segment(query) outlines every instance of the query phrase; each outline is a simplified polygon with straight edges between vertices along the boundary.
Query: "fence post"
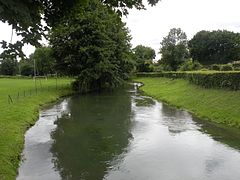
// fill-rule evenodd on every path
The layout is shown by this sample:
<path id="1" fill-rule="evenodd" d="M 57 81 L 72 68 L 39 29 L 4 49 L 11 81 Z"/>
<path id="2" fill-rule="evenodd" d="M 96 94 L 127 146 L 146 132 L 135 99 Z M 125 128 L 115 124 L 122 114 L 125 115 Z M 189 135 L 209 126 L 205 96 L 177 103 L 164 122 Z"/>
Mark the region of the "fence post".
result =
<path id="1" fill-rule="evenodd" d="M 10 102 L 13 103 L 13 101 L 10 95 L 8 95 L 8 102 L 10 105 Z"/>

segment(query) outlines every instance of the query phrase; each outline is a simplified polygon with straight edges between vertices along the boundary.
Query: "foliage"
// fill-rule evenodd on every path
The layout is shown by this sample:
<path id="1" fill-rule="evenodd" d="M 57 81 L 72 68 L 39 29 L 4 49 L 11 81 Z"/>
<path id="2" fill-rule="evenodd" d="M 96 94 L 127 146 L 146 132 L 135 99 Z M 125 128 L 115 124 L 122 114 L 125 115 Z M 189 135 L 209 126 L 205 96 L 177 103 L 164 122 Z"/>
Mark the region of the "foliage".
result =
<path id="1" fill-rule="evenodd" d="M 240 69 L 240 61 L 235 61 L 231 63 L 234 69 L 234 70 L 239 71 Z"/>
<path id="2" fill-rule="evenodd" d="M 193 59 L 193 60 L 197 60 L 201 63 L 205 65 L 218 64 L 225 64 L 233 61 L 240 58 L 240 33 L 236 33 L 227 31 L 226 30 L 222 31 L 218 30 L 219 31 L 201 31 L 196 34 L 189 42 L 189 47 L 191 55 Z"/>
<path id="3" fill-rule="evenodd" d="M 202 66 L 199 62 L 195 61 L 191 60 L 193 59 L 188 59 L 188 60 L 184 62 L 184 63 L 179 66 L 179 70 L 182 71 L 188 71 L 199 70 L 203 67 Z"/>
<path id="4" fill-rule="evenodd" d="M 175 71 L 179 68 L 177 67 L 182 64 L 188 58 L 187 41 L 187 37 L 185 33 L 179 28 L 174 28 L 170 30 L 169 34 L 165 37 L 161 43 L 161 45 L 160 52 L 162 56 L 161 60 L 162 64 L 165 64 L 166 66 L 171 68 L 171 70 Z"/>
<path id="5" fill-rule="evenodd" d="M 29 59 L 23 59 L 19 62 L 20 70 L 20 75 L 26 76 L 30 76 L 34 75 L 34 66 L 33 61 L 32 61 Z"/>
<path id="6" fill-rule="evenodd" d="M 12 45 L 12 42 L 8 43 L 5 41 L 1 42 L 3 49 L 6 49 L 4 56 L 13 57 L 19 56 L 23 58 L 24 56 L 22 49 L 23 45 L 27 43 L 39 47 L 40 45 L 39 41 L 44 35 L 46 38 L 46 31 L 59 23 L 63 17 L 67 15 L 71 12 L 74 7 L 80 4 L 85 5 L 90 0 L 41 0 L 43 1 L 35 0 L 0 0 L 0 21 L 5 22 L 12 26 L 12 28 L 23 38 Z M 120 14 L 128 14 L 128 8 L 132 8 L 134 7 L 138 9 L 144 9 L 144 6 L 142 0 L 99 0 L 108 6 L 115 9 Z M 149 4 L 154 5 L 160 0 L 148 0 Z M 43 19 L 47 24 L 42 23 Z"/>
<path id="7" fill-rule="evenodd" d="M 234 69 L 232 65 L 230 64 L 223 64 L 225 65 L 221 65 L 220 68 L 221 71 L 233 71 Z"/>
<path id="8" fill-rule="evenodd" d="M 134 60 L 136 63 L 136 70 L 139 72 L 149 72 L 153 71 L 152 62 L 153 60 L 156 56 L 154 49 L 150 48 L 152 47 L 148 47 L 141 45 L 137 45 L 133 50 L 134 56 Z"/>
<path id="9" fill-rule="evenodd" d="M 160 64 L 154 64 L 154 66 L 152 67 L 154 67 L 153 71 L 156 72 L 163 72 L 164 71 L 164 67 Z"/>
<path id="10" fill-rule="evenodd" d="M 221 65 L 217 64 L 214 64 L 210 66 L 211 68 L 211 70 L 220 71 L 221 69 Z"/>
<path id="11" fill-rule="evenodd" d="M 215 122 L 222 123 L 226 125 L 240 128 L 240 91 L 232 91 L 216 89 L 205 89 L 189 83 L 188 81 L 181 79 L 176 79 L 174 80 L 166 78 L 137 78 L 136 81 L 141 82 L 145 85 L 140 88 L 145 93 L 159 100 L 164 101 L 172 105 L 188 110 L 196 115 L 201 118 Z"/>
<path id="12" fill-rule="evenodd" d="M 0 74 L 5 75 L 16 75 L 18 68 L 18 64 L 16 60 L 11 58 L 5 58 L 7 59 L 2 59 L 0 62 Z"/>
<path id="13" fill-rule="evenodd" d="M 182 71 L 178 72 L 171 72 L 151 73 L 138 73 L 137 76 L 140 77 L 165 77 L 175 79 L 185 79 L 194 84 L 199 85 L 205 88 L 214 88 L 225 89 L 236 90 L 240 90 L 240 72 L 229 71 L 229 72 L 206 71 L 187 71 L 185 72 Z"/>
<path id="14" fill-rule="evenodd" d="M 34 65 L 34 60 L 35 62 L 36 70 L 36 74 L 41 76 L 49 74 L 54 74 L 55 72 L 54 68 L 56 59 L 53 57 L 53 53 L 52 48 L 48 47 L 39 47 L 41 48 L 37 48 L 34 53 L 30 55 L 29 59 L 29 63 L 32 65 Z"/>
<path id="15" fill-rule="evenodd" d="M 130 47 L 130 39 L 128 32 L 124 24 L 116 13 L 107 7 L 97 1 L 93 0 L 83 7 L 79 6 L 55 28 L 52 31 L 50 42 L 51 42 L 55 57 L 57 61 L 57 69 L 64 74 L 78 76 L 77 81 L 75 85 L 81 92 L 85 92 L 93 90 L 99 90 L 105 88 L 112 88 L 117 86 L 122 83 L 123 80 L 126 79 L 131 71 L 132 67 Z"/>

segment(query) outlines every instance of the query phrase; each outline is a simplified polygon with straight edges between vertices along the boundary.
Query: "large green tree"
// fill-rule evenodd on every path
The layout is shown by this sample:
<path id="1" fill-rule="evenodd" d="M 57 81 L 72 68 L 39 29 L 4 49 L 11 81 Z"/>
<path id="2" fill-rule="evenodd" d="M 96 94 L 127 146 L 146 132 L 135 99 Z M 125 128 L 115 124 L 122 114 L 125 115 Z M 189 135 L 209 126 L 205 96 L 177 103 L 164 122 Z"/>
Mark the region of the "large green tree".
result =
<path id="1" fill-rule="evenodd" d="M 150 47 L 147 47 L 142 45 L 138 45 L 133 49 L 134 55 L 135 56 L 133 56 L 136 63 L 136 70 L 140 72 L 147 72 L 152 71 L 151 66 L 153 62 L 153 59 L 156 57 L 155 50 Z"/>
<path id="2" fill-rule="evenodd" d="M 201 31 L 196 34 L 189 42 L 189 47 L 191 55 L 193 59 L 194 60 L 198 60 L 200 63 L 208 65 L 211 64 L 223 64 L 231 62 L 240 58 L 240 33 L 236 33 L 224 30 L 224 31 L 219 30 L 217 31 Z"/>
<path id="3" fill-rule="evenodd" d="M 55 65 L 56 61 L 54 57 L 53 56 L 53 52 L 51 47 L 41 47 L 36 49 L 34 53 L 30 55 L 29 59 L 29 63 L 33 65 L 35 60 L 36 74 L 41 76 L 49 74 L 51 74 L 55 73 Z"/>
<path id="4" fill-rule="evenodd" d="M 5 41 L 0 42 L 2 46 L 6 51 L 4 51 L 4 56 L 12 57 L 19 56 L 24 56 L 22 49 L 23 45 L 27 43 L 39 47 L 40 45 L 39 41 L 42 37 L 46 35 L 46 31 L 51 28 L 58 24 L 64 16 L 68 15 L 76 5 L 80 4 L 85 5 L 89 0 L 32 0 L 0 0 L 0 21 L 8 23 L 16 31 L 18 35 L 21 35 L 22 39 L 12 44 L 12 42 L 9 43 Z M 127 9 L 135 7 L 138 9 L 144 9 L 144 6 L 142 0 L 98 0 L 110 7 L 116 10 L 120 14 L 127 14 Z M 160 0 L 148 0 L 149 4 L 154 5 Z M 42 22 L 43 19 L 46 23 L 46 26 Z"/>
<path id="5" fill-rule="evenodd" d="M 132 64 L 130 60 L 131 54 L 130 38 L 128 34 L 128 31 L 118 15 L 108 7 L 96 0 L 93 0 L 84 6 L 79 5 L 77 8 L 56 27 L 52 29 L 50 41 L 57 61 L 57 69 L 62 73 L 69 75 L 73 75 L 78 77 L 75 85 L 82 92 L 100 89 L 110 87 L 115 87 L 121 83 L 128 75 L 132 68 Z"/>
<path id="6" fill-rule="evenodd" d="M 170 30 L 169 34 L 165 37 L 163 39 L 161 43 L 160 54 L 161 52 L 161 58 L 160 62 L 169 68 L 167 69 L 170 70 L 176 71 L 180 65 L 184 62 L 185 62 L 188 57 L 188 49 L 187 45 L 188 43 L 186 34 L 179 28 L 174 28 Z"/>

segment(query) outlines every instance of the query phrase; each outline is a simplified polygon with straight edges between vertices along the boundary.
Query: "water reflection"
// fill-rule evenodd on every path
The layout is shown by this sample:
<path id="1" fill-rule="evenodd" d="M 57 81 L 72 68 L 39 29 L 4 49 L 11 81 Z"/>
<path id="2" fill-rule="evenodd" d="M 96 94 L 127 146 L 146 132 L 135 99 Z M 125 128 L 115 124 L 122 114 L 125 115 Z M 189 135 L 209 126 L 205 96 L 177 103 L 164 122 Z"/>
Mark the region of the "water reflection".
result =
<path id="1" fill-rule="evenodd" d="M 122 92 L 114 92 L 116 93 L 100 94 L 94 94 L 74 97 L 69 102 L 69 108 L 70 116 L 65 116 L 58 120 L 58 128 L 53 132 L 52 137 L 54 140 L 51 150 L 55 158 L 55 166 L 61 174 L 62 179 L 84 179 L 93 180 L 102 179 L 106 171 L 111 165 L 110 163 L 112 159 L 123 152 L 127 146 L 131 137 L 130 133 L 132 112 L 131 111 L 131 97 Z"/>
<path id="2" fill-rule="evenodd" d="M 69 99 L 65 104 L 64 108 L 66 113 L 60 113 L 61 117 L 56 120 L 56 115 L 54 112 L 60 108 L 56 107 L 46 113 L 43 112 L 41 117 L 37 124 L 26 133 L 31 135 L 26 136 L 24 156 L 27 160 L 21 165 L 18 179 L 30 180 L 43 179 L 53 180 L 64 179 L 77 180 L 81 179 L 92 180 L 102 179 L 107 180 L 190 180 L 194 179 L 199 180 L 240 180 L 240 131 L 204 121 L 193 116 L 185 111 L 176 109 L 162 103 L 158 102 L 151 98 L 143 96 L 137 92 L 136 87 L 122 91 L 109 93 L 94 94 L 82 96 L 75 96 Z M 48 138 L 42 141 L 43 133 Z M 51 111 L 51 117 L 45 116 L 43 114 L 50 114 Z"/>
<path id="3" fill-rule="evenodd" d="M 162 124 L 167 126 L 170 134 L 173 135 L 184 132 L 189 130 L 198 129 L 198 127 L 196 126 L 194 121 L 192 121 L 192 116 L 188 113 L 185 111 L 177 109 L 165 104 L 162 104 L 162 108 L 161 108 L 163 120 Z"/>

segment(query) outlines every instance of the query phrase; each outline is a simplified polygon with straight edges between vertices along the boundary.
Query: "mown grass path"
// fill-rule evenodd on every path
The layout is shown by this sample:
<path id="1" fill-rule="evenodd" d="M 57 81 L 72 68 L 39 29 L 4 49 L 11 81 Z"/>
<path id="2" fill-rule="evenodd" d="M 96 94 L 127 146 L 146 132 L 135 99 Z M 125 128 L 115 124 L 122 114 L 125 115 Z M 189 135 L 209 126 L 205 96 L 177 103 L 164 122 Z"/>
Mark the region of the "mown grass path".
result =
<path id="1" fill-rule="evenodd" d="M 0 81 L 0 180 L 11 179 L 15 179 L 16 174 L 19 163 L 20 157 L 24 142 L 24 135 L 27 128 L 34 124 L 37 119 L 39 109 L 41 105 L 52 102 L 56 100 L 61 96 L 71 93 L 70 86 L 71 79 L 58 79 L 56 83 L 56 79 L 44 79 L 36 81 L 36 87 L 33 79 L 18 79 L 2 78 Z M 13 102 L 9 99 L 9 94 L 11 98 Z"/>
<path id="2" fill-rule="evenodd" d="M 145 92 L 146 94 L 155 98 L 159 100 L 164 101 L 171 105 L 186 109 L 191 112 L 195 114 L 199 117 L 204 119 L 213 121 L 213 122 L 225 124 L 229 126 L 240 128 L 240 91 L 221 90 L 213 89 L 206 89 L 196 85 L 190 84 L 188 81 L 180 79 L 158 78 L 139 78 L 135 79 L 135 81 L 144 83 L 144 86 L 141 87 L 141 90 Z"/>

